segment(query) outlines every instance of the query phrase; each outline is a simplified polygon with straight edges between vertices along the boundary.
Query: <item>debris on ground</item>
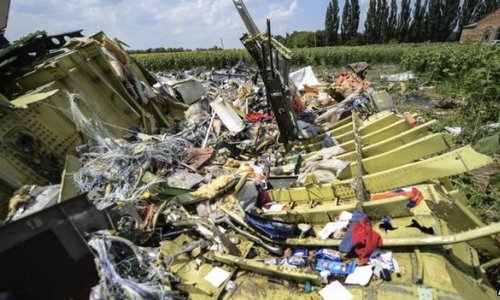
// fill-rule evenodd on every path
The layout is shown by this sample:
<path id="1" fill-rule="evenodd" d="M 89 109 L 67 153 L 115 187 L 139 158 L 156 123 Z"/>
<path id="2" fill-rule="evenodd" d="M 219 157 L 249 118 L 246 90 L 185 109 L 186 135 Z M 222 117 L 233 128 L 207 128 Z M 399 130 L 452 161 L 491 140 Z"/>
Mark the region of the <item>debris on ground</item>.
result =
<path id="1" fill-rule="evenodd" d="M 435 120 L 425 120 L 409 112 L 400 115 L 386 91 L 377 91 L 364 79 L 369 66 L 363 62 L 350 64 L 338 78 L 327 81 L 317 78 L 310 66 L 290 73 L 288 50 L 272 38 L 268 22 L 268 34 L 261 34 L 247 18 L 249 33 L 242 38 L 245 47 L 252 49 L 257 69 L 241 63 L 228 70 L 207 70 L 199 68 L 178 73 L 148 73 L 126 55 L 119 42 L 101 34 L 86 38 L 73 33 L 62 57 L 48 55 L 33 64 L 62 73 L 75 89 L 59 91 L 62 85 L 57 78 L 24 93 L 14 85 L 32 83 L 20 69 L 26 63 L 8 59 L 2 67 L 2 91 L 16 107 L 25 106 L 21 114 L 27 119 L 42 109 L 68 124 L 64 139 L 56 147 L 68 146 L 65 153 L 56 153 L 51 171 L 63 176 L 61 185 L 51 185 L 50 174 L 35 170 L 51 164 L 46 161 L 27 166 L 21 154 L 48 155 L 54 141 L 28 131 L 12 131 L 21 150 L 15 162 L 23 166 L 12 178 L 33 178 L 33 182 L 46 184 L 21 186 L 9 202 L 10 213 L 0 231 L 0 236 L 24 220 L 37 229 L 37 211 L 50 206 L 56 210 L 75 201 L 74 197 L 85 193 L 90 205 L 105 215 L 109 226 L 64 229 L 76 231 L 93 255 L 98 278 L 89 294 L 90 299 L 167 299 L 290 298 L 308 294 L 317 299 L 349 299 L 383 295 L 460 299 L 486 298 L 494 292 L 484 273 L 500 256 L 498 240 L 499 224 L 482 225 L 463 203 L 465 196 L 453 187 L 447 177 L 489 165 L 493 159 L 466 146 L 454 150 L 447 134 L 430 132 Z M 388 81 L 403 81 L 415 78 L 412 72 L 387 76 Z M 90 71 L 106 93 L 102 98 L 85 73 Z M 0 278 L 0 291 L 27 296 L 33 291 L 8 290 Z M 80 66 L 71 71 L 65 65 L 64 57 Z M 47 42 L 48 35 L 32 37 L 27 41 Z M 460 134 L 461 128 L 446 128 L 452 135 Z M 479 262 L 478 251 L 490 259 L 486 262 Z M 246 7 L 236 5 L 243 17 Z M 96 55 L 80 62 L 81 55 Z M 52 111 L 54 104 L 62 111 Z M 4 245 L 0 252 L 11 249 Z M 13 51 L 22 52 L 22 45 Z"/>
<path id="2" fill-rule="evenodd" d="M 414 73 L 410 71 L 405 72 L 401 73 L 386 75 L 382 75 L 379 77 L 383 80 L 386 80 L 392 82 L 396 82 L 409 81 L 415 79 L 416 77 Z"/>

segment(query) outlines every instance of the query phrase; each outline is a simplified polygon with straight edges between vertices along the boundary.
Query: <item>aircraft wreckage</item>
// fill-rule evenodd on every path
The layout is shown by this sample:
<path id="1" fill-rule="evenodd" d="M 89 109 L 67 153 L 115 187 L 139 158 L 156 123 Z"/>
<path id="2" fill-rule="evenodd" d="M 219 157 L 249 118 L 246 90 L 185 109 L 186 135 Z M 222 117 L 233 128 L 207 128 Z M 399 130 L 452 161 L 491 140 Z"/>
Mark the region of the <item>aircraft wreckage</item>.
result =
<path id="1" fill-rule="evenodd" d="M 269 21 L 265 34 L 256 27 L 242 1 L 234 1 L 249 31 L 241 39 L 257 65 L 256 69 L 240 64 L 228 70 L 208 71 L 201 68 L 179 73 L 150 73 L 128 56 L 118 41 L 100 33 L 85 38 L 79 31 L 53 36 L 38 31 L 0 51 L 0 153 L 0 175 L 3 225 L 0 229 L 0 295 L 6 299 L 349 299 L 496 299 L 497 295 L 486 274 L 499 263 L 499 223 L 485 225 L 468 207 L 466 196 L 452 185 L 448 178 L 492 163 L 492 159 L 473 150 L 470 146 L 456 148 L 448 134 L 434 131 L 435 120 L 424 120 L 415 114 L 398 112 L 385 91 L 376 91 L 363 79 L 368 65 L 361 63 L 350 65 L 337 79 L 319 81 L 309 67 L 290 73 L 291 52 L 271 37 Z"/>

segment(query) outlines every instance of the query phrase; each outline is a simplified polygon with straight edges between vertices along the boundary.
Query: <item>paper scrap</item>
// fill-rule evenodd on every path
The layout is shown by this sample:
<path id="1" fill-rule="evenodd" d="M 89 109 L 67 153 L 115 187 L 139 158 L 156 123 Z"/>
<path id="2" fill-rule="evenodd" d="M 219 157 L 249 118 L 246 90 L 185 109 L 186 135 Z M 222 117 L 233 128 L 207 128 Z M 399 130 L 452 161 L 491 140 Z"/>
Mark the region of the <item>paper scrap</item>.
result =
<path id="1" fill-rule="evenodd" d="M 362 286 L 366 286 L 369 282 L 373 274 L 372 266 L 370 265 L 366 265 L 368 266 L 358 266 L 354 271 L 354 272 L 348 275 L 345 281 L 345 284 L 357 284 Z"/>
<path id="2" fill-rule="evenodd" d="M 223 282 L 227 280 L 229 278 L 230 274 L 230 273 L 221 268 L 217 267 L 214 268 L 203 278 L 217 288 L 221 286 Z"/>
<path id="3" fill-rule="evenodd" d="M 321 290 L 319 292 L 320 296 L 325 300 L 331 300 L 333 299 L 338 300 L 349 300 L 353 299 L 353 295 L 338 281 L 334 281 L 326 286 Z"/>
<path id="4" fill-rule="evenodd" d="M 339 217 L 339 221 L 348 221 L 352 218 L 353 214 L 347 211 L 344 211 L 340 213 Z"/>
<path id="5" fill-rule="evenodd" d="M 333 233 L 338 230 L 348 225 L 348 222 L 346 221 L 338 221 L 336 222 L 330 222 L 325 225 L 325 227 L 318 232 L 318 235 L 320 239 L 325 240 Z"/>

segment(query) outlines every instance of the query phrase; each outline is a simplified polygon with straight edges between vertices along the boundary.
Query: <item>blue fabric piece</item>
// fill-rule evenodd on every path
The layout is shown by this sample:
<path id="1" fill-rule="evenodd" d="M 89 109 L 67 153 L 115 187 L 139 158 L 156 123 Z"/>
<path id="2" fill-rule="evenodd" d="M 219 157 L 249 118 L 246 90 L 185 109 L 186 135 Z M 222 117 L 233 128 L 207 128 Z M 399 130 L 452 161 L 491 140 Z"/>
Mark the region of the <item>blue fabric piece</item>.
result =
<path id="1" fill-rule="evenodd" d="M 297 236 L 299 231 L 297 225 L 277 221 L 246 214 L 244 219 L 246 223 L 250 225 L 258 231 L 272 239 L 281 240 L 285 240 L 288 238 L 292 238 Z"/>
<path id="2" fill-rule="evenodd" d="M 325 134 L 325 135 L 324 139 L 320 142 L 321 147 L 323 148 L 327 148 L 335 146 L 335 142 L 329 134 Z"/>
<path id="3" fill-rule="evenodd" d="M 320 248 L 316 253 L 316 258 L 319 259 L 328 259 L 334 261 L 342 261 L 342 259 L 340 254 L 338 251 L 330 249 Z"/>
<path id="4" fill-rule="evenodd" d="M 365 95 L 358 95 L 351 99 L 351 100 L 341 111 L 341 113 L 348 112 L 352 110 L 364 109 L 364 106 L 369 105 L 370 101 Z"/>
<path id="5" fill-rule="evenodd" d="M 350 221 L 349 220 L 350 225 L 346 234 L 343 238 L 339 246 L 339 251 L 345 253 L 347 253 L 351 251 L 354 246 L 353 235 L 353 231 L 352 233 L 353 228 L 352 224 L 359 224 L 362 219 L 367 216 L 361 211 L 355 211 Z"/>
<path id="6" fill-rule="evenodd" d="M 291 256 L 286 258 L 286 263 L 293 266 L 304 267 L 307 265 L 307 259 L 303 257 L 297 256 L 293 256 L 293 255 Z"/>
<path id="7" fill-rule="evenodd" d="M 313 111 L 309 110 L 306 109 L 302 114 L 298 115 L 298 119 L 305 122 L 312 124 L 314 123 L 315 119 L 315 117 Z"/>
<path id="8" fill-rule="evenodd" d="M 406 206 L 409 208 L 412 208 L 416 206 L 416 202 L 417 201 L 413 200 L 410 199 L 407 204 Z"/>

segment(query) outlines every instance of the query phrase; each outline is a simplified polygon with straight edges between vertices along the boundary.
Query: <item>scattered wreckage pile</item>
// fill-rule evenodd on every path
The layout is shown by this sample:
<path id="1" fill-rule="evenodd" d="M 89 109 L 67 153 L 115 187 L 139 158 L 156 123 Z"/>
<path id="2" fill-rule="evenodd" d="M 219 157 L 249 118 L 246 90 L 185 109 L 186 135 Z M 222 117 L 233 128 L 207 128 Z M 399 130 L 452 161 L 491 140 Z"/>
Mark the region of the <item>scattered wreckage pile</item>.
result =
<path id="1" fill-rule="evenodd" d="M 39 186 L 23 186 L 10 201 L 6 227 L 17 224 L 29 214 L 46 207 L 68 203 L 84 192 L 92 204 L 109 219 L 109 227 L 88 227 L 78 232 L 92 250 L 100 280 L 90 293 L 90 299 L 213 299 L 234 297 L 238 299 L 298 298 L 306 295 L 317 299 L 388 298 L 395 297 L 469 299 L 493 298 L 494 292 L 486 276 L 487 269 L 497 263 L 500 251 L 496 234 L 500 232 L 499 224 L 485 225 L 467 208 L 465 195 L 453 188 L 446 177 L 462 173 L 491 163 L 491 158 L 477 153 L 468 146 L 455 150 L 448 135 L 429 131 L 435 122 L 395 110 L 386 91 L 374 91 L 363 78 L 368 66 L 362 63 L 350 65 L 340 76 L 318 79 L 309 67 L 290 73 L 290 92 L 298 130 L 296 139 L 283 135 L 269 101 L 264 83 L 255 70 L 240 64 L 228 70 L 208 71 L 201 68 L 178 73 L 150 74 L 131 61 L 116 41 L 99 34 L 89 38 L 73 37 L 63 53 L 43 50 L 42 61 L 34 59 L 34 71 L 26 73 L 12 56 L 1 74 L 7 83 L 2 86 L 4 119 L 20 126 L 2 130 L 4 140 L 12 136 L 14 150 L 6 146 L 1 150 L 12 155 L 11 163 L 25 164 L 8 175 L 22 183 L 33 182 Z M 41 186 L 56 181 L 47 176 L 57 171 L 57 158 L 63 150 L 66 154 L 61 185 Z M 30 37 L 20 48 L 52 40 L 42 34 Z M 49 154 L 55 156 L 53 165 L 46 162 Z M 61 124 L 68 124 L 69 129 L 60 129 Z M 31 162 L 25 157 L 40 158 Z"/>

